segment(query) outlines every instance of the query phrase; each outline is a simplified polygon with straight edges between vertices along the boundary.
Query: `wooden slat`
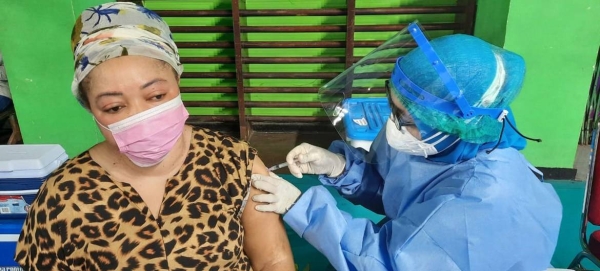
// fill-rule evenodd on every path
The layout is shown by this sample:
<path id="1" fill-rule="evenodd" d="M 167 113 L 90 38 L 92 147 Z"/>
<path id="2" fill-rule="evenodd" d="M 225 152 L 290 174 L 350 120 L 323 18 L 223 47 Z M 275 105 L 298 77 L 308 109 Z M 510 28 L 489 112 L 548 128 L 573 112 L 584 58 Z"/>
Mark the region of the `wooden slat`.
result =
<path id="1" fill-rule="evenodd" d="M 272 42 L 260 41 L 256 41 L 254 42 L 243 42 L 244 48 L 345 48 L 346 42 L 344 41 L 309 41 L 305 42 L 297 41 Z M 354 47 L 365 48 L 374 48 L 381 45 L 386 41 L 354 41 Z M 416 43 L 408 43 L 403 45 L 403 47 L 410 48 L 416 47 Z"/>
<path id="2" fill-rule="evenodd" d="M 201 124 L 203 122 L 238 122 L 238 116 L 218 115 L 190 115 L 187 121 L 187 123 L 197 124 Z"/>
<path id="3" fill-rule="evenodd" d="M 252 115 L 254 116 L 249 116 L 246 118 L 250 121 L 264 121 L 285 122 L 289 123 L 292 122 L 329 122 L 329 118 L 326 116 L 260 116 Z"/>
<path id="4" fill-rule="evenodd" d="M 290 102 L 268 101 L 261 102 L 257 101 L 245 101 L 245 108 L 254 108 L 258 107 L 269 108 L 321 108 L 322 106 L 320 102 Z M 233 108 L 238 106 L 238 102 L 234 101 L 184 101 L 184 105 L 187 107 L 216 107 Z"/>
<path id="5" fill-rule="evenodd" d="M 268 108 L 321 108 L 322 104 L 319 102 L 286 102 L 270 101 L 260 102 L 250 101 L 246 101 L 245 105 L 249 108 L 255 108 L 259 107 Z"/>
<path id="6" fill-rule="evenodd" d="M 182 78 L 221 78 L 225 79 L 232 78 L 236 78 L 236 72 L 184 72 L 181 77 Z"/>
<path id="7" fill-rule="evenodd" d="M 236 101 L 184 101 L 184 105 L 187 107 L 220 107 L 231 108 L 238 107 L 238 102 Z"/>
<path id="8" fill-rule="evenodd" d="M 281 122 L 329 122 L 329 118 L 326 116 L 262 116 L 254 115 L 252 116 L 247 116 L 247 121 L 261 121 L 266 122 L 268 121 Z M 188 123 L 196 124 L 200 124 L 203 122 L 238 122 L 238 116 L 209 115 L 191 115 L 188 119 Z"/>
<path id="9" fill-rule="evenodd" d="M 418 7 L 381 8 L 364 8 L 356 9 L 356 15 L 383 15 L 406 14 L 456 14 L 465 12 L 465 6 L 436 6 L 430 7 L 424 6 Z M 328 8 L 324 9 L 277 9 L 255 10 L 240 10 L 240 16 L 245 17 L 276 16 L 344 16 L 347 14 L 346 9 Z M 231 10 L 157 10 L 156 13 L 164 17 L 227 17 L 231 16 Z"/>
<path id="10" fill-rule="evenodd" d="M 252 42 L 242 42 L 243 48 L 346 48 L 346 41 L 254 41 Z M 218 42 L 218 44 L 214 42 L 179 42 L 175 44 L 180 48 L 233 48 L 233 43 L 227 42 Z M 385 41 L 354 41 L 354 47 L 365 48 L 374 48 L 380 46 Z M 411 43 L 407 44 L 403 44 L 404 47 L 411 48 L 417 47 L 415 43 Z M 228 47 L 224 45 L 228 43 Z"/>
<path id="11" fill-rule="evenodd" d="M 234 64 L 235 62 L 235 57 L 183 57 L 182 59 L 181 57 L 181 62 L 185 64 Z"/>
<path id="12" fill-rule="evenodd" d="M 465 11 L 463 16 L 456 16 L 458 17 L 462 17 L 465 25 L 464 27 L 466 30 L 465 34 L 473 34 L 474 32 L 475 23 L 473 19 L 469 19 L 471 18 L 475 18 L 476 11 L 477 7 L 476 5 L 477 1 L 475 0 L 462 0 L 458 2 L 463 2 L 466 7 Z"/>
<path id="13" fill-rule="evenodd" d="M 392 25 L 357 25 L 355 31 L 358 32 L 382 32 L 397 31 L 401 31 L 409 25 L 407 24 L 394 24 Z M 421 24 L 425 30 L 459 30 L 464 28 L 464 25 L 457 23 L 431 23 L 429 24 Z"/>
<path id="14" fill-rule="evenodd" d="M 397 59 L 398 58 L 374 58 L 370 59 L 367 59 L 360 63 L 363 65 L 366 65 L 378 63 L 395 63 Z M 354 58 L 356 62 L 357 61 L 361 59 L 360 58 Z"/>
<path id="15" fill-rule="evenodd" d="M 340 63 L 344 63 L 344 57 L 244 57 L 243 59 L 245 64 L 286 64 L 290 63 L 299 64 L 311 64 Z"/>
<path id="16" fill-rule="evenodd" d="M 233 27 L 227 26 L 171 26 L 170 28 L 171 32 L 176 33 L 230 33 L 233 31 Z"/>
<path id="17" fill-rule="evenodd" d="M 279 41 L 275 42 L 257 41 L 252 42 L 243 42 L 244 48 L 344 48 L 346 42 L 342 41 Z"/>
<path id="18" fill-rule="evenodd" d="M 295 93 L 300 94 L 304 93 L 315 94 L 319 92 L 319 87 L 245 87 L 245 93 Z M 180 87 L 182 93 L 236 93 L 236 87 Z M 357 94 L 380 93 L 384 93 L 385 89 L 383 87 L 363 88 L 354 87 L 352 92 Z"/>
<path id="19" fill-rule="evenodd" d="M 241 37 L 242 33 L 240 19 L 240 0 L 232 0 L 232 10 L 233 24 L 234 40 L 235 54 L 236 76 L 236 81 L 238 100 L 238 113 L 240 129 L 240 136 L 242 140 L 248 140 L 251 132 L 251 128 L 246 119 L 245 97 L 244 82 L 244 73 L 242 49 L 242 39 Z"/>
<path id="20" fill-rule="evenodd" d="M 156 10 L 155 12 L 162 17 L 232 17 L 232 10 Z"/>
<path id="21" fill-rule="evenodd" d="M 244 43 L 246 48 L 344 48 L 346 43 L 343 41 L 314 41 L 312 42 L 248 42 Z M 354 47 L 361 48 L 374 48 L 378 47 L 386 41 L 379 40 L 381 41 L 354 41 Z M 415 48 L 417 43 L 411 42 L 404 44 L 397 44 L 390 47 L 398 47 Z"/>
<path id="22" fill-rule="evenodd" d="M 346 25 L 346 29 L 345 60 L 345 68 L 349 68 L 353 64 L 354 46 L 355 17 L 355 8 L 356 0 L 346 0 L 347 8 Z"/>
<path id="23" fill-rule="evenodd" d="M 236 93 L 237 91 L 235 87 L 180 87 L 180 91 L 183 93 Z"/>
<path id="24" fill-rule="evenodd" d="M 408 7 L 386 8 L 366 8 L 356 9 L 356 15 L 384 15 L 407 14 L 450 14 L 465 13 L 465 6 L 422 6 L 420 7 Z"/>
<path id="25" fill-rule="evenodd" d="M 322 25 L 318 26 L 246 26 L 242 27 L 242 32 L 247 33 L 280 33 L 313 32 L 345 32 L 345 26 L 337 25 Z M 396 24 L 394 25 L 359 25 L 355 26 L 355 32 L 378 32 L 399 31 L 405 28 L 408 24 Z M 421 24 L 425 30 L 460 30 L 463 26 L 457 23 L 432 23 L 430 24 Z"/>
<path id="26" fill-rule="evenodd" d="M 356 87 L 351 91 L 355 94 L 381 94 L 386 92 L 385 88 L 383 87 L 362 88 L 356 88 Z"/>
<path id="27" fill-rule="evenodd" d="M 363 73 L 354 73 L 353 76 L 354 79 L 383 79 L 390 78 L 391 76 L 391 72 L 367 72 Z"/>
<path id="28" fill-rule="evenodd" d="M 417 43 L 413 41 L 408 41 L 408 40 L 401 43 L 397 43 L 389 44 L 384 47 L 381 49 L 386 48 L 415 48 L 417 47 Z M 357 47 L 367 48 L 372 47 L 378 47 L 382 45 L 385 41 L 381 40 L 382 41 L 357 41 L 355 45 Z"/>
<path id="29" fill-rule="evenodd" d="M 176 42 L 177 47 L 181 49 L 182 48 L 231 48 L 235 47 L 233 41 L 216 41 L 214 42 Z"/>
<path id="30" fill-rule="evenodd" d="M 303 32 L 307 33 L 312 32 L 345 32 L 346 28 L 344 25 L 319 25 L 317 26 L 241 26 L 240 29 L 242 33 L 292 33 Z M 232 31 L 232 27 L 224 26 L 175 26 L 170 28 L 173 33 L 227 33 Z M 355 26 L 355 32 L 378 32 L 399 31 L 405 28 L 408 24 L 395 24 L 393 25 L 359 25 Z M 465 25 L 458 23 L 432 23 L 428 24 L 421 24 L 425 30 L 459 30 L 464 29 Z"/>
<path id="31" fill-rule="evenodd" d="M 318 93 L 319 89 L 320 88 L 310 87 L 250 87 L 246 88 L 246 93 Z"/>
<path id="32" fill-rule="evenodd" d="M 330 72 L 252 72 L 252 73 L 248 72 L 243 75 L 243 79 L 331 79 L 337 76 L 340 73 Z"/>
<path id="33" fill-rule="evenodd" d="M 353 64 L 354 49 L 355 45 L 354 35 L 356 27 L 355 22 L 355 4 L 355 0 L 347 0 L 346 3 L 347 8 L 346 23 L 346 32 L 345 65 L 344 63 L 346 69 L 350 68 Z M 351 88 L 353 84 L 354 77 L 353 70 L 349 70 L 346 74 L 346 88 Z M 347 92 L 350 97 L 353 92 Z"/>

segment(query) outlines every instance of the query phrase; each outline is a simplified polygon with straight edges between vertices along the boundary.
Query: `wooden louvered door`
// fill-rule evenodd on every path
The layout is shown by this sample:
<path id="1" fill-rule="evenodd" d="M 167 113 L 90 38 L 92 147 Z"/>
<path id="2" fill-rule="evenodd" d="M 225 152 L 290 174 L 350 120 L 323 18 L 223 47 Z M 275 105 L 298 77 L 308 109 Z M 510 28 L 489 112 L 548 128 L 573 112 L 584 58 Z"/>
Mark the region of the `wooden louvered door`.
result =
<path id="1" fill-rule="evenodd" d="M 376 1 L 368 0 L 245 0 L 146 0 L 144 5 L 160 14 L 170 25 L 181 54 L 185 69 L 181 82 L 184 101 L 191 114 L 190 123 L 207 126 L 217 129 L 235 129 L 235 135 L 247 140 L 253 127 L 268 127 L 295 128 L 304 124 L 320 123 L 331 126 L 321 107 L 317 93 L 320 87 L 416 18 L 420 21 L 431 37 L 455 33 L 472 33 L 476 7 L 476 0 L 455 1 L 443 0 L 423 1 L 389 0 Z M 374 90 L 383 94 L 383 86 Z"/>

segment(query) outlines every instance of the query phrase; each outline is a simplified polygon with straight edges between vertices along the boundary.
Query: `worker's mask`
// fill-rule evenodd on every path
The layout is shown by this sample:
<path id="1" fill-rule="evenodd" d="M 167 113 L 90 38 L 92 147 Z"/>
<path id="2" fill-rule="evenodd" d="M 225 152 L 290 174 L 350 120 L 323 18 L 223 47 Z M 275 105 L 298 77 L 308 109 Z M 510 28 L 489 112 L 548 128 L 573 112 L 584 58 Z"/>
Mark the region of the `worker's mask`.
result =
<path id="1" fill-rule="evenodd" d="M 136 165 L 142 167 L 151 167 L 161 162 L 171 150 L 177 141 L 183 133 L 184 126 L 189 114 L 184 106 L 180 96 L 174 99 L 110 125 L 106 127 L 98 122 L 101 127 L 111 132 L 119 148 L 120 152 L 124 154 Z"/>
<path id="2" fill-rule="evenodd" d="M 450 136 L 439 131 L 422 140 L 419 140 L 408 131 L 405 126 L 401 126 L 399 131 L 391 117 L 387 122 L 385 129 L 386 129 L 386 138 L 388 145 L 400 152 L 402 152 L 413 155 L 426 157 L 440 153 L 456 143 L 458 139 L 451 138 Z M 444 148 L 440 150 L 437 148 Z"/>

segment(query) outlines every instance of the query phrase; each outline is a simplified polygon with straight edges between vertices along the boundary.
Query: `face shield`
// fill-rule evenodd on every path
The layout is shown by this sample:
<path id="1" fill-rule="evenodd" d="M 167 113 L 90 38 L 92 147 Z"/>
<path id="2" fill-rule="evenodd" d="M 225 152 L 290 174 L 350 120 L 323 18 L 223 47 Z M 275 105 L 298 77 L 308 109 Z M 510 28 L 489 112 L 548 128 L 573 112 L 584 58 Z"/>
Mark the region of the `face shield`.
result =
<path id="1" fill-rule="evenodd" d="M 380 130 L 385 129 L 386 124 L 393 111 L 399 118 L 394 120 L 399 124 L 410 124 L 410 116 L 399 114 L 398 109 L 390 106 L 391 101 L 386 93 L 386 81 L 388 83 L 398 57 L 404 55 L 417 46 L 414 40 L 406 28 L 395 35 L 322 87 L 319 91 L 319 98 L 326 113 L 329 117 L 333 125 L 343 140 L 355 147 L 359 147 L 368 150 L 370 145 Z M 392 88 L 387 88 L 388 92 Z"/>
<path id="2" fill-rule="evenodd" d="M 497 141 L 500 136 L 504 118 L 508 112 L 506 108 L 518 93 L 524 76 L 524 62 L 520 56 L 489 44 L 477 38 L 467 35 L 451 35 L 438 38 L 430 42 L 423 32 L 419 24 L 414 22 L 320 89 L 320 98 L 324 108 L 332 123 L 342 138 L 354 146 L 357 140 L 369 140 L 374 138 L 373 131 L 384 129 L 391 112 L 398 110 L 389 106 L 389 101 L 385 94 L 387 79 L 389 89 L 388 94 L 397 98 L 407 114 L 393 114 L 397 121 L 397 126 L 409 125 L 413 122 L 437 133 L 454 136 L 470 143 L 484 143 Z M 418 127 L 421 133 L 421 139 L 430 139 L 422 134 L 422 127 Z M 440 138 L 431 138 L 436 143 Z"/>

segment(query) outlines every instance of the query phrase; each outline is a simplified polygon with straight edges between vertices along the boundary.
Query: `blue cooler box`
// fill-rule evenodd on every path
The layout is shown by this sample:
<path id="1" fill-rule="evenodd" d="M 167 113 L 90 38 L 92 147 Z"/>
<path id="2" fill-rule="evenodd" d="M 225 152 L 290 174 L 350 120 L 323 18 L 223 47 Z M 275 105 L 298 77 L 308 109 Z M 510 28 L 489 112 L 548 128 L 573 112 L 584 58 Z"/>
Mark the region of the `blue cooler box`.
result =
<path id="1" fill-rule="evenodd" d="M 348 112 L 344 117 L 344 123 L 346 130 L 346 140 L 349 141 L 352 146 L 369 150 L 373 141 L 382 128 L 384 128 L 391 113 L 391 111 L 387 96 L 380 98 L 350 98 L 345 101 L 345 106 Z"/>
<path id="2" fill-rule="evenodd" d="M 17 241 L 25 218 L 25 214 L 21 219 L 0 219 L 0 270 L 6 271 L 11 270 L 22 270 L 14 260 L 13 260 L 16 248 Z"/>
<path id="3" fill-rule="evenodd" d="M 17 241 L 27 213 L 28 207 L 33 201 L 43 181 L 56 169 L 66 161 L 68 157 L 63 148 L 59 145 L 0 145 L 0 271 L 5 270 L 21 270 L 19 266 L 13 260 Z"/>

